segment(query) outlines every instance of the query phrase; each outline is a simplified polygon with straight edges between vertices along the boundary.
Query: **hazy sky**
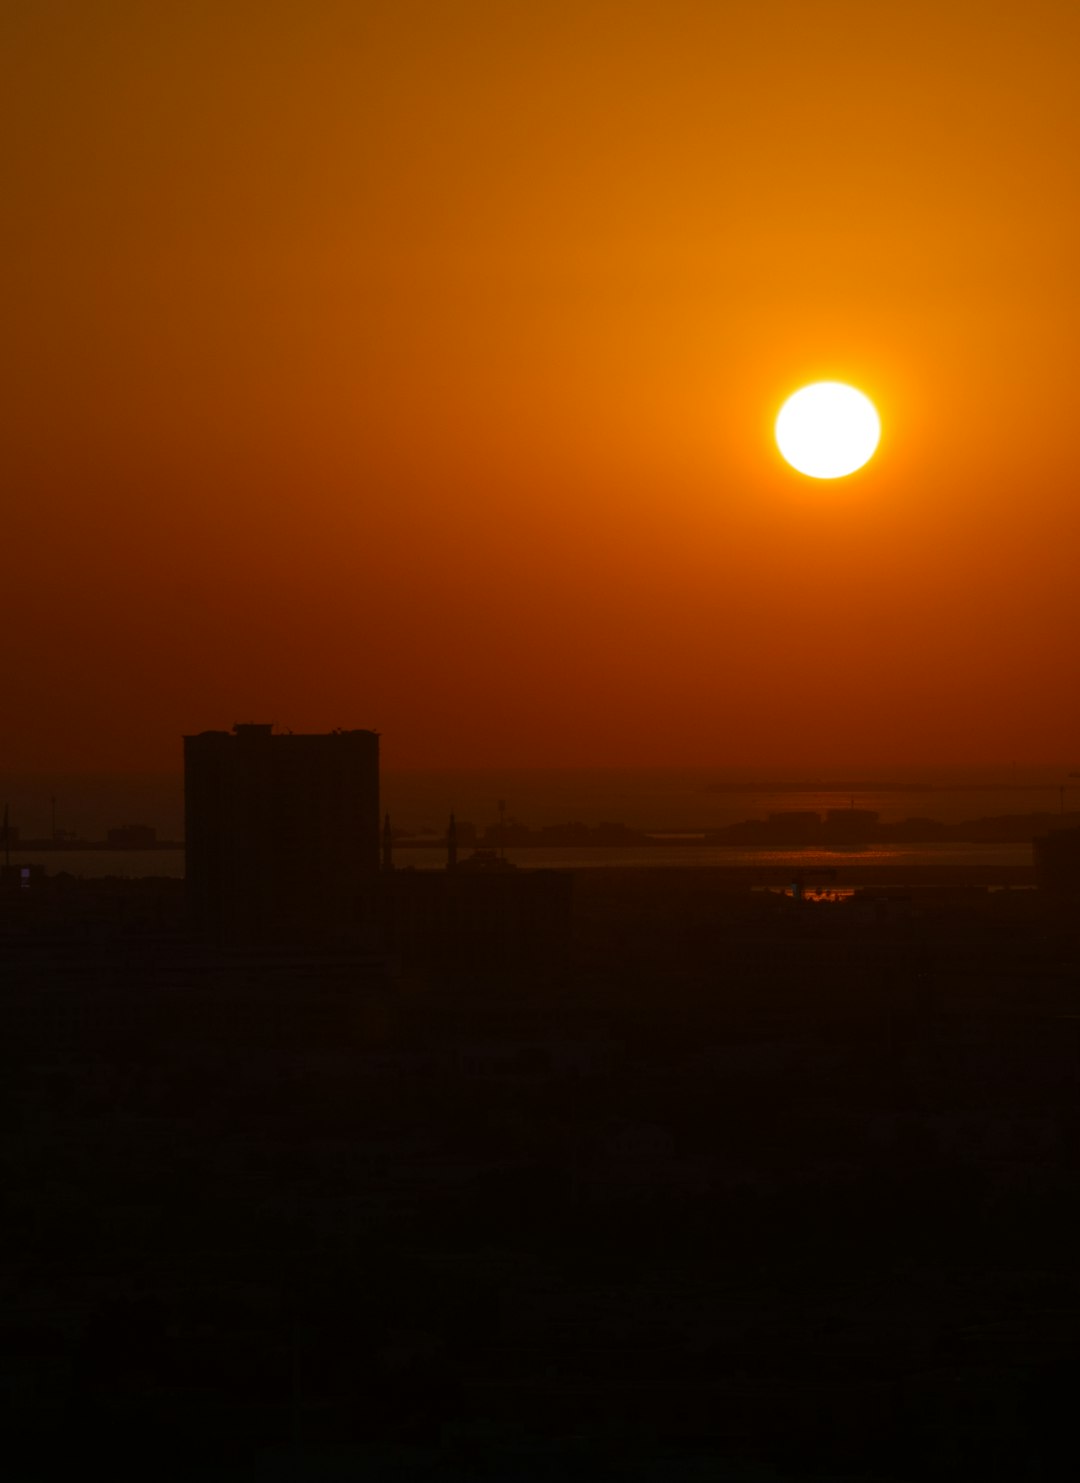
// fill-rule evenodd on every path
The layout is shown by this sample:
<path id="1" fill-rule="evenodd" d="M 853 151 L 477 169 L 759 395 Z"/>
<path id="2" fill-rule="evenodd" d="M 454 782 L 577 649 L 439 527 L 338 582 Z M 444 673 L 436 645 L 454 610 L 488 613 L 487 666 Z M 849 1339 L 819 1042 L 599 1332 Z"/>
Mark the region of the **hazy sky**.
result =
<path id="1" fill-rule="evenodd" d="M 390 765 L 590 765 L 1037 760 L 1080 757 L 1080 416 L 1080 115 L 1075 107 L 1080 6 L 1059 2 L 628 0 L 287 0 L 6 0 L 0 11 L 3 251 L 3 758 L 9 768 L 179 766 L 179 733 L 259 719 L 298 729 L 376 726 Z M 820 377 L 852 380 L 876 400 L 885 427 L 879 456 L 860 475 L 829 485 L 803 479 L 778 460 L 771 423 L 789 391 Z"/>

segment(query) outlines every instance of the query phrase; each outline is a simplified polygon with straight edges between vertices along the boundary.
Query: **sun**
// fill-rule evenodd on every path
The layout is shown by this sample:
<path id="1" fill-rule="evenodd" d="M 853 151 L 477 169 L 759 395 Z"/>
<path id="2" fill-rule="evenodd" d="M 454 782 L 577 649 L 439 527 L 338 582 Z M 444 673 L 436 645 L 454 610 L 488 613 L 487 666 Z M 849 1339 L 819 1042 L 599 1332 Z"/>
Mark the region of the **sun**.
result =
<path id="1" fill-rule="evenodd" d="M 865 465 L 877 450 L 881 429 L 878 413 L 869 398 L 852 386 L 837 382 L 819 382 L 801 388 L 786 400 L 779 412 L 775 426 L 776 441 L 783 458 L 799 472 L 816 479 L 835 479 L 849 475 Z"/>

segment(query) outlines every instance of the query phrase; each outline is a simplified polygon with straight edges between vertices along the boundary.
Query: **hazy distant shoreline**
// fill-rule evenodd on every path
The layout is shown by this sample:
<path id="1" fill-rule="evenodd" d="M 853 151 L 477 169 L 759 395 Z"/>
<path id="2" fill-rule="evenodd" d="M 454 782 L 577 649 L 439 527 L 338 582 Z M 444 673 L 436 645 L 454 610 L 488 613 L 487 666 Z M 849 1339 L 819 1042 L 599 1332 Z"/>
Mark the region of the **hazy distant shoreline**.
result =
<path id="1" fill-rule="evenodd" d="M 592 826 L 616 819 L 647 833 L 712 831 L 769 812 L 819 810 L 848 806 L 879 812 L 885 822 L 916 814 L 955 824 L 976 815 L 1049 811 L 1065 788 L 1066 808 L 1080 807 L 1080 779 L 1073 779 L 1068 762 L 1011 772 L 1008 762 L 981 772 L 972 768 L 870 769 L 859 779 L 851 763 L 827 772 L 825 783 L 806 783 L 806 768 L 770 768 L 755 779 L 753 773 L 718 767 L 626 769 L 382 769 L 381 806 L 390 813 L 395 831 L 435 835 L 445 830 L 450 811 L 482 831 L 499 817 L 499 800 L 505 801 L 507 821 L 517 820 L 536 828 L 579 820 Z M 21 830 L 22 841 L 50 839 L 54 828 L 83 839 L 104 841 L 109 828 L 130 824 L 152 825 L 161 839 L 179 840 L 184 828 L 182 773 L 143 774 L 46 774 L 0 777 L 0 807 L 9 806 L 11 825 Z"/>
<path id="2" fill-rule="evenodd" d="M 507 848 L 507 860 L 523 869 L 579 870 L 590 874 L 595 870 L 659 871 L 686 878 L 686 872 L 700 872 L 719 881 L 726 879 L 771 885 L 788 881 L 799 872 L 835 871 L 837 884 L 860 885 L 961 883 L 975 885 L 1026 885 L 1034 882 L 1031 846 L 1016 843 L 857 847 L 852 849 L 743 847 L 702 845 L 664 845 L 618 848 Z M 182 878 L 184 871 L 183 851 L 78 851 L 66 857 L 55 852 L 12 851 L 13 863 L 42 865 L 50 874 L 63 872 L 95 879 L 110 876 Z M 446 847 L 433 845 L 404 852 L 396 859 L 397 868 L 433 871 L 446 869 Z"/>
<path id="3" fill-rule="evenodd" d="M 56 853 L 60 854 L 98 852 L 120 855 L 162 851 L 182 851 L 186 848 L 183 840 L 158 840 L 145 844 L 115 844 L 98 840 L 53 840 L 27 839 L 11 844 L 11 853 Z M 0 850 L 4 849 L 0 833 Z"/>
<path id="4" fill-rule="evenodd" d="M 1057 783 L 1004 782 L 992 783 L 975 782 L 963 783 L 893 783 L 863 780 L 814 782 L 805 780 L 792 782 L 719 782 L 706 785 L 704 791 L 711 793 L 755 794 L 766 793 L 789 794 L 803 794 L 807 793 L 852 795 L 871 792 L 885 794 L 957 793 L 989 793 L 1047 791 L 1058 792 L 1063 784 Z"/>

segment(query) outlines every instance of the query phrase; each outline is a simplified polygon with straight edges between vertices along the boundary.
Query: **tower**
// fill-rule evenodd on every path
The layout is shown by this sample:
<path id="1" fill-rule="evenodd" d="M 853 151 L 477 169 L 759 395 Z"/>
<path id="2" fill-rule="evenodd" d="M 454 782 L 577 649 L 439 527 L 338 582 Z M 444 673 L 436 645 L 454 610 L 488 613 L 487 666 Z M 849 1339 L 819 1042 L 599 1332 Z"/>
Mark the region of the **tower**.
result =
<path id="1" fill-rule="evenodd" d="M 379 870 L 379 735 L 372 731 L 337 731 L 322 735 L 275 734 L 271 725 L 235 725 L 232 732 L 206 732 L 184 738 L 185 773 L 186 875 L 190 919 L 197 932 L 212 939 L 266 942 L 352 933 L 373 915 L 373 881 Z"/>

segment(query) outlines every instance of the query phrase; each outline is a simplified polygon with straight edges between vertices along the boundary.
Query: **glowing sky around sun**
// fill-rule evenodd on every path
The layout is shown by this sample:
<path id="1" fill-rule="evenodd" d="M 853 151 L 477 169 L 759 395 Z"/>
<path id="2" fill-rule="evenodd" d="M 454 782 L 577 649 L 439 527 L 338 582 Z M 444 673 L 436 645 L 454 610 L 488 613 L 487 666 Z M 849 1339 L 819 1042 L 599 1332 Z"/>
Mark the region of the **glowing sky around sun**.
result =
<path id="1" fill-rule="evenodd" d="M 1075 558 L 1080 545 L 1080 459 L 1073 434 L 1080 242 L 1080 115 L 1074 106 L 1080 11 L 1074 4 L 839 0 L 554 0 L 549 4 L 249 0 L 168 7 L 137 0 L 15 0 L 0 11 L 6 316 L 0 411 L 4 456 L 4 755 L 10 767 L 171 765 L 180 733 L 254 717 L 301 729 L 376 725 L 393 764 L 565 765 L 1057 758 L 1080 736 Z M 777 456 L 773 423 L 792 389 L 829 380 L 866 390 L 886 429 L 881 449 L 855 477 L 812 489 Z"/>

